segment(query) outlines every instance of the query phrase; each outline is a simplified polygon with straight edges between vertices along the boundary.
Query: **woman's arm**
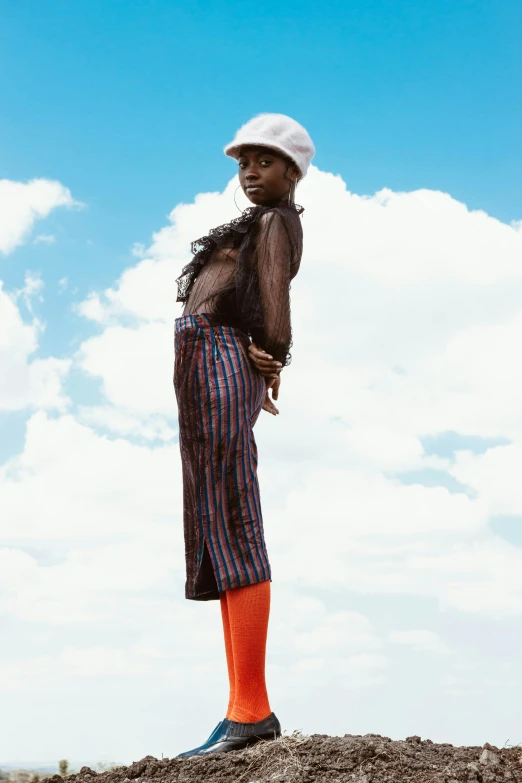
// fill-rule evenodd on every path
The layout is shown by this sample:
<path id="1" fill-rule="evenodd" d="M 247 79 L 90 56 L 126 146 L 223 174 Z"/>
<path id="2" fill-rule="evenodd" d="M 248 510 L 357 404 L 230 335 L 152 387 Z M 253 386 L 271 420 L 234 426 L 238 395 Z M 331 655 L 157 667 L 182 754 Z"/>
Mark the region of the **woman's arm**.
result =
<path id="1" fill-rule="evenodd" d="M 288 362 L 287 355 L 291 343 L 290 292 L 292 245 L 285 222 L 278 212 L 267 212 L 260 217 L 258 232 L 256 239 L 256 259 L 260 298 L 264 317 L 263 340 L 262 348 L 284 367 Z"/>

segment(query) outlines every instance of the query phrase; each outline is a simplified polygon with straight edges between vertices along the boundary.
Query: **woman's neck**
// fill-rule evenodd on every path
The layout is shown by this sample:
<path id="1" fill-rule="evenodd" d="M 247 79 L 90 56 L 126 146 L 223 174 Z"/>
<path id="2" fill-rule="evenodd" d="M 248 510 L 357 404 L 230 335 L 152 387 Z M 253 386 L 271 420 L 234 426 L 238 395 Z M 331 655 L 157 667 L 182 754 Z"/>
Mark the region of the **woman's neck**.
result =
<path id="1" fill-rule="evenodd" d="M 275 198 L 277 199 L 272 199 L 263 203 L 259 206 L 293 206 L 293 205 L 289 203 L 287 198 Z"/>

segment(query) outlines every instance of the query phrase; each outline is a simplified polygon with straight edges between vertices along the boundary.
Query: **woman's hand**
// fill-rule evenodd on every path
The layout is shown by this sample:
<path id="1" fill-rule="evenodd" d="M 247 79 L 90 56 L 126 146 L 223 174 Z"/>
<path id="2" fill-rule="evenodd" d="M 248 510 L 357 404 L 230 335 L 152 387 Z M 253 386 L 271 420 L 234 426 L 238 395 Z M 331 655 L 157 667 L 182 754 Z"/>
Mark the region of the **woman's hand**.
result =
<path id="1" fill-rule="evenodd" d="M 266 395 L 262 407 L 265 410 L 275 415 L 279 414 L 279 411 L 272 401 L 278 399 L 278 394 L 281 380 L 279 375 L 276 370 L 282 370 L 281 363 L 273 359 L 269 354 L 252 342 L 248 348 L 249 356 L 257 370 L 264 376 L 266 384 Z M 269 388 L 272 388 L 272 398 L 269 397 Z"/>
<path id="2" fill-rule="evenodd" d="M 282 369 L 281 363 L 273 359 L 269 354 L 252 342 L 249 346 L 248 351 L 250 358 L 257 370 L 266 378 L 277 378 L 278 376 L 275 370 Z"/>
<path id="3" fill-rule="evenodd" d="M 278 398 L 278 394 L 280 383 L 280 378 L 278 375 L 276 379 L 270 378 L 265 378 L 266 386 L 266 394 L 265 399 L 262 406 L 263 409 L 275 415 L 279 414 L 279 410 L 277 408 L 274 404 L 272 400 Z M 269 388 L 272 388 L 272 399 L 270 398 L 269 393 Z"/>

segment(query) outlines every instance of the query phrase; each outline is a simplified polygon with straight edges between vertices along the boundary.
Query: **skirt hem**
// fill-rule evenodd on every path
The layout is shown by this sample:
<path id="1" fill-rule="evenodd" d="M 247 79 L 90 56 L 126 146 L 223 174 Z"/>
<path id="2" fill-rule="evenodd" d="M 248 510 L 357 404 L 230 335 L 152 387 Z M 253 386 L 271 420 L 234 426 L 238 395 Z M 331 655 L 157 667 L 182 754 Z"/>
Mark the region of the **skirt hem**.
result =
<path id="1" fill-rule="evenodd" d="M 267 581 L 273 582 L 271 577 L 267 579 L 263 578 L 255 579 L 252 581 L 248 581 L 240 580 L 240 584 L 234 584 L 230 587 L 220 591 L 219 589 L 215 590 L 206 591 L 202 593 L 197 593 L 190 594 L 187 590 L 184 597 L 188 600 L 202 601 L 215 600 L 220 600 L 220 593 L 223 593 L 230 589 L 235 589 Z"/>

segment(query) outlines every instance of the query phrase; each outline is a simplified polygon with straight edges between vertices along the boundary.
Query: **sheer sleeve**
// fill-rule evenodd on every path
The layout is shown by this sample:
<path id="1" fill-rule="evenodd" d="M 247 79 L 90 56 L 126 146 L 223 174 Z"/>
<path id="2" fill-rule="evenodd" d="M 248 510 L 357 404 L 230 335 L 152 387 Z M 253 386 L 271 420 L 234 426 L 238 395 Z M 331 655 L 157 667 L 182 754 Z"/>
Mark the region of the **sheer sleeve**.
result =
<path id="1" fill-rule="evenodd" d="M 290 357 L 288 351 L 292 343 L 290 307 L 290 283 L 292 276 L 292 260 L 294 256 L 294 244 L 286 222 L 278 212 L 272 211 L 261 215 L 256 240 L 256 261 L 260 302 L 263 314 L 263 340 L 260 346 L 284 366 L 289 365 Z"/>

